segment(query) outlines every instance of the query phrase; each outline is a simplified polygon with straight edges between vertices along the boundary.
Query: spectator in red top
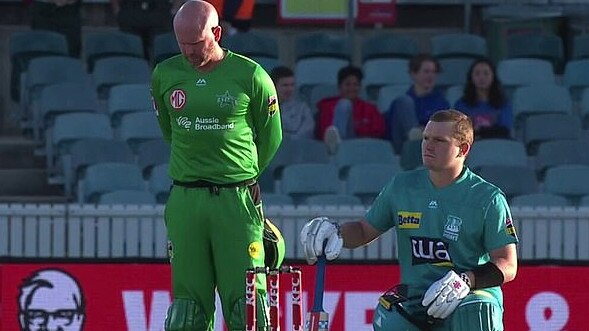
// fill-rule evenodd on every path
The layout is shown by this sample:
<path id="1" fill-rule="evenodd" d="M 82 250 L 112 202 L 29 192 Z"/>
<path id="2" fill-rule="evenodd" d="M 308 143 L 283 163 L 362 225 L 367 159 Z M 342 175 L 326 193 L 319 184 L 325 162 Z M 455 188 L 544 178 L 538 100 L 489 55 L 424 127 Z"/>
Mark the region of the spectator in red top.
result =
<path id="1" fill-rule="evenodd" d="M 319 113 L 316 133 L 318 138 L 326 142 L 331 152 L 334 153 L 340 140 L 345 139 L 365 137 L 380 138 L 384 137 L 386 128 L 384 119 L 375 105 L 360 98 L 359 96 L 363 74 L 360 68 L 352 66 L 348 66 L 341 69 L 338 73 L 338 78 L 339 96 L 325 98 L 318 102 L 317 106 Z"/>

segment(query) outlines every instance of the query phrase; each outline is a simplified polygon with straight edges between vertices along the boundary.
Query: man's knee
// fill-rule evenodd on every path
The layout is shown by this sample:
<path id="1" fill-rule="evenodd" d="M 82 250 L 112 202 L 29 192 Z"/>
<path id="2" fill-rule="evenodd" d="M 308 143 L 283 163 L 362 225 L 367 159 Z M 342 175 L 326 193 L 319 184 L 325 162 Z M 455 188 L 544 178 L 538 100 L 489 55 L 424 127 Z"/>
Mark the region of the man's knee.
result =
<path id="1" fill-rule="evenodd" d="M 503 331 L 502 313 L 502 309 L 494 298 L 489 298 L 483 294 L 487 292 L 477 294 L 475 290 L 475 293 L 470 294 L 457 308 L 451 316 L 451 331 L 468 331 L 472 330 L 491 331 Z"/>
<path id="2" fill-rule="evenodd" d="M 197 301 L 190 299 L 175 298 L 168 309 L 165 321 L 165 331 L 195 331 L 212 330 L 212 319 L 207 317 L 201 304 Z"/>
<path id="3" fill-rule="evenodd" d="M 245 330 L 245 296 L 235 301 L 231 311 L 230 317 L 229 319 L 225 318 L 229 330 Z M 269 311 L 268 307 L 266 303 L 265 295 L 260 295 L 258 292 L 256 304 L 257 310 L 256 317 L 257 315 L 257 330 L 267 330 L 269 326 Z"/>

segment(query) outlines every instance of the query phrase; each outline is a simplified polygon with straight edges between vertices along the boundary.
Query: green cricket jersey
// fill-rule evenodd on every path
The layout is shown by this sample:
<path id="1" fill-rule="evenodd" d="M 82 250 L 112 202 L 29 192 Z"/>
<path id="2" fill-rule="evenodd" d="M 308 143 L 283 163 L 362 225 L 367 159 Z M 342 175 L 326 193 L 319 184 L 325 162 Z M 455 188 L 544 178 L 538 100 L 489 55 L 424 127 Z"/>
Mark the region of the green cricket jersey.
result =
<path id="1" fill-rule="evenodd" d="M 274 84 L 264 69 L 256 63 L 245 57 L 226 50 L 226 57 L 212 72 L 200 72 L 194 69 L 182 55 L 175 56 L 157 65 L 152 76 L 152 94 L 157 117 L 165 140 L 171 143 L 171 153 L 169 174 L 173 179 L 186 182 L 204 180 L 221 184 L 238 182 L 257 177 L 268 164 L 279 147 L 282 137 L 278 103 Z"/>
<path id="2" fill-rule="evenodd" d="M 377 229 L 384 231 L 396 226 L 399 265 L 401 270 L 401 282 L 409 285 L 410 296 L 423 294 L 431 284 L 442 277 L 451 269 L 460 272 L 468 271 L 491 260 L 488 252 L 518 241 L 508 205 L 501 190 L 465 168 L 459 179 L 449 186 L 439 189 L 432 185 L 427 168 L 397 174 L 383 189 L 366 215 L 367 221 Z M 493 295 L 502 307 L 502 293 L 500 287 L 484 289 Z"/>

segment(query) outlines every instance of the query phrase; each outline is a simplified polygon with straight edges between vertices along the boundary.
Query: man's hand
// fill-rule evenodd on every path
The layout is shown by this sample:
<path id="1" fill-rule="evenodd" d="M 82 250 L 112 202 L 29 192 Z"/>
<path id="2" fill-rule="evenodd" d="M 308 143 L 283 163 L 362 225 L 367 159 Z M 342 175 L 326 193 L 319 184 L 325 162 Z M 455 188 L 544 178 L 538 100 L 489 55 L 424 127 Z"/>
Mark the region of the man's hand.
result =
<path id="1" fill-rule="evenodd" d="M 470 292 L 470 288 L 464 280 L 454 271 L 450 270 L 445 276 L 432 284 L 425 293 L 422 303 L 423 306 L 429 306 L 427 312 L 431 317 L 444 319 L 449 316 L 456 308 L 464 298 Z"/>
<path id="2" fill-rule="evenodd" d="M 343 240 L 339 232 L 339 224 L 332 222 L 326 217 L 318 217 L 307 222 L 301 231 L 300 236 L 300 241 L 304 249 L 306 259 L 308 264 L 313 264 L 317 262 L 317 257 L 325 254 L 327 260 L 332 260 L 338 257 L 343 246 Z M 323 250 L 324 242 L 327 241 L 325 245 L 325 253 Z"/>

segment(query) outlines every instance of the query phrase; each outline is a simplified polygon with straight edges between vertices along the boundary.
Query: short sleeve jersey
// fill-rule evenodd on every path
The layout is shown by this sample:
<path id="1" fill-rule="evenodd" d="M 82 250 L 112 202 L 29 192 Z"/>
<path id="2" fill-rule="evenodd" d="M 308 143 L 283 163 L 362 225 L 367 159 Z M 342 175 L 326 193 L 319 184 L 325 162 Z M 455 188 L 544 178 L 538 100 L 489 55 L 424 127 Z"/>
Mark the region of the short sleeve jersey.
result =
<path id="1" fill-rule="evenodd" d="M 260 173 L 269 163 L 280 144 L 282 137 L 278 102 L 274 85 L 266 71 L 254 61 L 230 51 L 226 51 L 225 59 L 211 72 L 199 72 L 181 55 L 170 58 L 157 65 L 152 75 L 152 95 L 159 124 L 165 140 L 171 143 L 171 151 L 169 173 L 174 180 L 184 181 L 205 180 L 221 184 L 238 182 L 258 177 Z"/>
<path id="2" fill-rule="evenodd" d="M 377 229 L 384 231 L 396 226 L 398 255 L 401 272 L 401 282 L 409 285 L 409 296 L 422 295 L 432 283 L 444 276 L 451 269 L 461 273 L 490 261 L 489 252 L 493 250 L 518 241 L 508 205 L 502 191 L 466 168 L 460 176 L 452 185 L 439 189 L 432 184 L 427 169 L 420 169 L 398 174 L 383 189 L 366 215 L 366 220 Z M 502 306 L 502 294 L 500 286 L 486 289 Z"/>

